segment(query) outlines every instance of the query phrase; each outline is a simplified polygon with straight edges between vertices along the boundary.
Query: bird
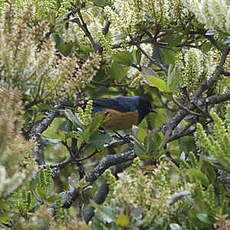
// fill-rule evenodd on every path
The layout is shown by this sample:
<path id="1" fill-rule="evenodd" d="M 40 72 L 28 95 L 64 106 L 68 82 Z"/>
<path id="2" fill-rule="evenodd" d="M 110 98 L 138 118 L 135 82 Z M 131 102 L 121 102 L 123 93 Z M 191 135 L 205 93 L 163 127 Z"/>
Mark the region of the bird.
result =
<path id="1" fill-rule="evenodd" d="M 133 125 L 137 125 L 151 112 L 156 112 L 152 107 L 149 100 L 143 96 L 118 96 L 120 97 L 106 98 L 97 98 L 93 99 L 93 113 L 98 113 L 98 112 L 106 114 L 106 118 L 102 125 L 103 128 L 107 130 L 121 130 L 130 129 Z"/>

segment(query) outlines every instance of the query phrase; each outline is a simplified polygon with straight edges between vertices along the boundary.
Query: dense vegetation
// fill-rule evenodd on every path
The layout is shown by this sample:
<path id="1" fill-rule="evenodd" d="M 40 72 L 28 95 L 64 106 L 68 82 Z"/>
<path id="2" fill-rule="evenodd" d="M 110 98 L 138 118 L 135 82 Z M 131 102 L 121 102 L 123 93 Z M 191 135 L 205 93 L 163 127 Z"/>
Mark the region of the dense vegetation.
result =
<path id="1" fill-rule="evenodd" d="M 230 108 L 229 104 L 230 96 L 230 0 L 126 0 L 34 0 L 30 1 L 16 0 L 0 0 L 0 193 L 0 229 L 24 229 L 28 230 L 63 229 L 115 229 L 169 229 L 173 230 L 188 229 L 230 229 Z M 119 131 L 120 135 L 109 132 L 101 132 L 100 127 L 106 117 L 92 114 L 92 97 L 111 97 L 119 95 L 142 95 L 147 96 L 158 113 L 151 114 L 136 127 L 131 130 Z"/>

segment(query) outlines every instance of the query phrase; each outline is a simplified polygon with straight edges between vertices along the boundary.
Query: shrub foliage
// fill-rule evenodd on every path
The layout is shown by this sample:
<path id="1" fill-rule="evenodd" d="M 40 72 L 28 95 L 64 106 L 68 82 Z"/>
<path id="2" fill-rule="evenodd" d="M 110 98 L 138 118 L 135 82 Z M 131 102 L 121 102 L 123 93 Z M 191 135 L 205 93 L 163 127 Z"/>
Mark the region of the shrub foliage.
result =
<path id="1" fill-rule="evenodd" d="M 147 229 L 221 229 L 226 230 L 230 228 L 230 208 L 229 203 L 230 181 L 230 78 L 230 2 L 221 0 L 150 0 L 79 0 L 71 1 L 35 0 L 30 2 L 19 0 L 0 0 L 0 193 L 0 229 L 64 229 Z M 158 113 L 151 114 L 138 125 L 129 130 L 123 130 L 117 135 L 110 131 L 102 131 L 101 127 L 106 117 L 100 114 L 92 114 L 92 99 L 98 97 L 146 95 Z"/>

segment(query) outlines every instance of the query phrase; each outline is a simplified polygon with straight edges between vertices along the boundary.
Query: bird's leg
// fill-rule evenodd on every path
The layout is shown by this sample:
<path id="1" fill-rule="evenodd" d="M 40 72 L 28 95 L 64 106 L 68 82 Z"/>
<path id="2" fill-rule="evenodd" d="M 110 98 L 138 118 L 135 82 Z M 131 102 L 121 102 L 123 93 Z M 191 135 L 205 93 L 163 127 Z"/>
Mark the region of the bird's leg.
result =
<path id="1" fill-rule="evenodd" d="M 123 136 L 118 132 L 114 130 L 113 131 L 119 139 L 120 139 L 126 142 L 126 143 L 130 143 L 131 142 L 131 138 L 130 137 L 128 134 L 124 136 Z M 105 129 L 101 127 L 99 130 L 99 132 L 104 134 L 107 133 Z"/>
<path id="2" fill-rule="evenodd" d="M 123 140 L 127 143 L 130 143 L 131 141 L 129 135 L 122 136 L 120 133 L 114 130 L 113 131 L 119 138 Z"/>

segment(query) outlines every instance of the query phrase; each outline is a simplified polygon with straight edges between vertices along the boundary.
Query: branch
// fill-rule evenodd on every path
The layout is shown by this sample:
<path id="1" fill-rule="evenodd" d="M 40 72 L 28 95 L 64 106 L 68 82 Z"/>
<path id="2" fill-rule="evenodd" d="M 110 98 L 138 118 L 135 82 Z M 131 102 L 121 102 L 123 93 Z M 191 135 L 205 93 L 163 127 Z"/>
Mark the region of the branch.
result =
<path id="1" fill-rule="evenodd" d="M 177 202 L 179 200 L 186 196 L 193 194 L 189 191 L 182 191 L 180 192 L 179 192 L 173 195 L 172 196 L 169 200 L 168 203 L 170 206 Z"/>
<path id="2" fill-rule="evenodd" d="M 44 118 L 40 121 L 34 125 L 34 126 L 31 130 L 29 134 L 29 139 L 35 139 L 35 141 L 37 137 L 40 136 L 41 133 L 45 131 L 52 122 L 57 115 L 59 107 L 60 108 L 62 107 L 60 106 L 56 106 L 55 105 L 54 110 L 50 111 L 45 118 Z"/>
<path id="3" fill-rule="evenodd" d="M 230 47 L 225 47 L 225 49 L 223 50 L 220 62 L 217 66 L 211 78 L 201 83 L 201 84 L 195 92 L 191 98 L 192 98 L 193 102 L 195 102 L 202 93 L 206 90 L 212 87 L 218 79 L 222 72 L 223 68 L 223 66 L 230 51 Z M 188 113 L 188 112 L 183 109 L 180 109 L 173 118 L 160 128 L 165 135 L 166 137 L 167 140 L 175 128 Z M 187 104 L 182 105 L 191 111 L 195 108 L 195 105 L 188 102 Z M 209 102 L 212 104 L 216 104 L 217 103 L 213 103 Z M 204 99 L 203 102 L 205 102 Z"/>
<path id="4" fill-rule="evenodd" d="M 62 207 L 65 208 L 70 208 L 75 200 L 80 196 L 80 193 L 76 188 L 72 187 L 69 189 L 71 190 L 61 193 L 63 198 L 65 199 L 63 199 L 63 203 Z"/>
<path id="5" fill-rule="evenodd" d="M 167 141 L 168 143 L 175 140 L 185 136 L 191 135 L 195 130 L 195 128 L 193 129 L 190 128 L 195 124 L 195 119 L 194 121 L 190 123 L 177 132 L 173 135 L 170 136 Z"/>
<path id="6" fill-rule="evenodd" d="M 109 184 L 108 186 L 107 182 L 105 182 L 101 184 L 93 200 L 96 204 L 102 204 L 105 200 L 109 192 Z M 83 212 L 83 216 L 86 223 L 88 223 L 94 215 L 96 213 L 94 212 L 95 208 L 91 205 L 89 205 L 85 208 L 84 208 Z"/>
<path id="7" fill-rule="evenodd" d="M 131 150 L 124 153 L 116 155 L 108 155 L 102 159 L 94 169 L 86 175 L 85 180 L 88 182 L 93 182 L 98 179 L 97 178 L 103 174 L 105 170 L 114 165 L 120 164 L 124 162 L 126 162 L 132 160 L 136 157 L 136 155 L 133 150 Z"/>
<path id="8" fill-rule="evenodd" d="M 185 110 L 187 113 L 197 116 L 201 116 L 201 114 L 190 110 L 186 107 L 178 102 L 173 96 L 172 94 L 172 99 L 175 104 L 181 109 Z"/>
<path id="9" fill-rule="evenodd" d="M 37 144 L 34 150 L 34 155 L 35 159 L 39 165 L 41 165 L 45 164 L 44 160 L 43 151 L 43 143 L 41 137 L 42 132 L 44 132 L 52 122 L 57 115 L 58 113 L 58 108 L 59 110 L 62 106 L 61 103 L 56 105 L 55 105 L 53 109 L 49 112 L 48 112 L 47 116 L 40 121 L 39 121 L 33 126 L 28 135 L 28 138 L 31 140 L 35 141 Z"/>
<path id="10" fill-rule="evenodd" d="M 216 39 L 215 39 L 213 35 L 209 36 L 211 35 L 204 35 L 205 37 L 206 38 L 211 42 L 213 46 L 217 48 L 219 50 L 221 50 L 221 48 L 218 43 Z"/>
<path id="11" fill-rule="evenodd" d="M 102 30 L 102 34 L 105 35 L 108 33 L 110 25 L 111 25 L 111 22 L 108 20 L 107 19 L 104 27 Z"/>
<path id="12" fill-rule="evenodd" d="M 222 70 L 221 74 L 223 74 L 225 76 L 230 76 L 230 72 L 228 71 L 226 71 Z"/>
<path id="13" fill-rule="evenodd" d="M 76 158 L 76 156 L 75 155 L 67 157 L 66 159 L 61 162 L 52 164 L 47 165 L 52 168 L 61 169 L 65 167 L 70 164 L 74 164 L 91 158 L 93 156 L 98 153 L 98 151 L 94 151 L 94 152 L 84 157 L 80 158 Z M 105 145 L 105 148 L 109 149 L 108 150 L 122 145 L 127 144 L 127 140 L 120 140 L 122 141 L 117 141 L 107 145 Z M 69 146 L 64 143 L 63 143 L 66 147 L 69 152 L 71 152 Z"/>
<path id="14" fill-rule="evenodd" d="M 212 87 L 218 79 L 220 75 L 221 75 L 223 71 L 223 67 L 225 63 L 227 57 L 230 51 L 230 47 L 225 47 L 222 52 L 222 54 L 220 62 L 217 66 L 212 77 L 206 81 L 202 82 L 200 86 L 195 92 L 193 96 L 193 97 L 197 98 L 198 97 L 206 90 Z"/>
<path id="15" fill-rule="evenodd" d="M 136 42 L 135 44 L 138 49 L 146 56 L 149 60 L 160 68 L 162 68 L 160 69 L 166 73 L 168 73 L 168 69 L 163 65 L 147 54 L 144 49 L 141 48 L 140 44 Z M 134 38 L 130 35 L 129 35 L 132 41 L 134 42 Z"/>
<path id="16" fill-rule="evenodd" d="M 207 98 L 205 102 L 209 105 L 218 104 L 223 102 L 228 101 L 230 100 L 230 92 L 228 92 L 224 94 L 213 95 Z"/>
<path id="17" fill-rule="evenodd" d="M 181 133 L 178 137 L 171 136 L 172 131 L 176 128 L 178 124 L 182 121 L 184 117 L 190 114 L 190 113 L 185 110 L 179 110 L 173 118 L 160 128 L 162 132 L 168 135 L 166 139 L 167 141 L 168 142 L 177 139 L 181 137 Z M 201 103 L 200 107 L 204 107 L 208 105 L 212 105 L 221 103 L 230 100 L 230 92 L 228 92 L 228 93 L 216 95 L 213 95 L 207 98 L 199 100 L 199 103 Z M 193 101 L 193 103 L 188 103 L 187 106 L 188 109 L 191 110 L 195 108 L 196 108 Z M 190 133 L 189 130 L 188 132 Z M 175 135 L 177 135 L 176 133 Z"/>
<path id="18" fill-rule="evenodd" d="M 87 25 L 84 20 L 80 10 L 78 8 L 77 13 L 79 18 L 76 18 L 76 17 L 72 19 L 69 19 L 70 22 L 74 22 L 78 24 L 78 25 L 82 30 L 85 34 L 85 36 L 89 39 L 91 44 L 92 44 L 93 47 L 95 52 L 97 52 L 101 53 L 102 49 L 101 45 L 99 44 L 101 43 L 96 42 L 92 36 L 87 26 Z"/>
<path id="19" fill-rule="evenodd" d="M 77 159 L 75 159 L 75 158 L 71 156 L 69 157 L 65 160 L 59 163 L 54 164 L 50 164 L 49 167 L 54 168 L 63 168 L 67 165 L 70 164 L 74 164 L 85 160 L 90 158 L 96 154 L 97 152 L 98 154 L 98 151 L 94 151 L 94 152 L 85 157 Z"/>

